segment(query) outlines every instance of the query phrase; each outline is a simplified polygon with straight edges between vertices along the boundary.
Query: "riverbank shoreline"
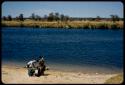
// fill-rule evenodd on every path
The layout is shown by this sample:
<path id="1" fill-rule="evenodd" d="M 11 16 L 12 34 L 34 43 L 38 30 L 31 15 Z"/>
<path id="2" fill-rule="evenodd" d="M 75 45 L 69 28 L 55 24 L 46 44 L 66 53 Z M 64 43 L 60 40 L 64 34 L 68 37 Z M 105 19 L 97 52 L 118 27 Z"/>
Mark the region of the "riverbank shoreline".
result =
<path id="1" fill-rule="evenodd" d="M 65 64 L 61 64 L 57 63 L 59 64 L 50 62 L 48 63 L 46 63 L 47 68 L 53 70 L 55 70 L 63 72 L 77 72 L 80 73 L 78 72 L 83 73 L 87 74 L 85 73 L 90 74 L 101 74 L 99 73 L 104 74 L 111 74 L 122 73 L 123 71 L 123 69 L 121 68 L 111 66 L 107 67 L 109 66 L 104 66 L 90 65 L 84 64 L 86 65 L 79 65 L 71 64 L 67 64 L 63 63 Z M 21 67 L 21 68 L 25 67 L 25 66 L 27 62 L 17 62 L 13 61 L 11 62 L 7 61 L 2 62 L 2 65 L 4 66 L 8 66 L 11 67 L 9 66 Z"/>
<path id="2" fill-rule="evenodd" d="M 18 21 L 12 20 L 14 21 L 2 21 L 2 27 L 26 27 L 41 28 L 51 28 L 66 29 L 123 29 L 123 21 L 111 22 L 113 21 L 66 21 L 68 22 L 55 21 L 51 22 L 47 21 L 38 21 L 30 20 Z"/>
<path id="3" fill-rule="evenodd" d="M 27 69 L 22 67 L 18 67 L 13 65 L 14 66 L 10 65 L 2 65 L 2 82 L 6 84 L 18 84 L 16 83 L 21 84 L 51 84 L 49 83 L 54 84 L 65 84 L 63 83 L 76 84 L 74 83 L 79 84 L 102 84 L 108 79 L 112 77 L 117 75 L 117 73 L 113 74 L 102 74 L 104 73 L 100 74 L 102 73 L 96 74 L 98 73 L 94 74 L 95 73 L 91 74 L 87 73 L 73 72 L 65 72 L 61 71 L 53 70 L 50 69 L 45 71 L 45 75 L 44 76 L 36 77 L 29 77 L 27 73 Z"/>

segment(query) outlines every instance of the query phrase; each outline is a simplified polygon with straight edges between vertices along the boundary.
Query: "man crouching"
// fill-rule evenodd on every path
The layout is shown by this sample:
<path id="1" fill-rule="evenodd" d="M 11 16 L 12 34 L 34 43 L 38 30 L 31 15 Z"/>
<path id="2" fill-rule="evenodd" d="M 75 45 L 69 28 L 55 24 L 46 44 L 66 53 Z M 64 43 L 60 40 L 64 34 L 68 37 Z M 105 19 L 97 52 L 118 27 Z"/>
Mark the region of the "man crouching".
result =
<path id="1" fill-rule="evenodd" d="M 28 75 L 31 76 L 35 76 L 40 77 L 38 76 L 44 75 L 44 72 L 46 68 L 44 59 L 42 59 L 44 58 L 40 56 L 38 60 L 33 60 L 28 62 L 26 67 L 28 68 Z"/>

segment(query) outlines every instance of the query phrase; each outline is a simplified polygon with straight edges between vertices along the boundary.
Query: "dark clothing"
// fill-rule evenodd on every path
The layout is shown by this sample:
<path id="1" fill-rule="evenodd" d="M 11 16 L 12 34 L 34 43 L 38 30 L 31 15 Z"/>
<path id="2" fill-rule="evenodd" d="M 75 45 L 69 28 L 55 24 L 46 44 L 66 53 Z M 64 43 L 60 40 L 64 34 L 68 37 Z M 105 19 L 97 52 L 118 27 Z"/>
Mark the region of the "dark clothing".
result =
<path id="1" fill-rule="evenodd" d="M 40 59 L 36 61 L 38 62 L 34 62 L 32 66 L 32 67 L 27 66 L 28 68 L 28 74 L 29 76 L 33 76 L 34 74 L 35 73 L 35 76 L 39 77 L 40 75 L 44 75 L 45 67 L 46 69 L 45 63 L 43 58 Z M 35 70 L 37 70 L 36 73 L 35 72 Z M 37 71 L 38 71 L 38 72 L 37 73 Z"/>
<path id="2" fill-rule="evenodd" d="M 44 73 L 46 66 L 44 64 L 41 68 L 40 66 L 40 71 L 41 75 L 44 75 Z"/>
<path id="3" fill-rule="evenodd" d="M 35 71 L 33 68 L 28 68 L 28 74 L 29 76 L 33 76 L 33 75 Z"/>
<path id="4" fill-rule="evenodd" d="M 44 61 L 39 61 L 39 66 L 44 66 Z"/>

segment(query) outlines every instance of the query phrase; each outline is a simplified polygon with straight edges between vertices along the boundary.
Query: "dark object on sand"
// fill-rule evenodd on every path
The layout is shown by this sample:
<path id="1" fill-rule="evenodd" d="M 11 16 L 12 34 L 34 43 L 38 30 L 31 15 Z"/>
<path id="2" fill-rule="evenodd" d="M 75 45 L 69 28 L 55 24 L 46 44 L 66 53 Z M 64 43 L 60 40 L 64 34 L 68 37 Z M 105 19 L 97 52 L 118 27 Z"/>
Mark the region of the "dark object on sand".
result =
<path id="1" fill-rule="evenodd" d="M 30 67 L 27 65 L 28 70 L 28 74 L 29 76 L 33 76 L 34 75 L 38 77 L 45 74 L 44 73 L 44 72 L 46 69 L 45 63 L 43 57 L 41 58 L 35 62 L 30 61 L 30 65 L 31 63 Z M 29 63 L 29 62 L 28 61 L 28 63 Z"/>
<path id="2" fill-rule="evenodd" d="M 28 69 L 28 74 L 29 76 L 33 76 L 34 75 L 38 77 L 42 75 L 44 75 L 45 68 L 46 66 L 45 65 L 41 67 L 29 68 Z"/>
<path id="3" fill-rule="evenodd" d="M 41 73 L 40 71 L 41 75 L 44 75 L 44 73 L 46 66 L 44 64 L 41 68 L 40 66 L 40 68 Z"/>
<path id="4" fill-rule="evenodd" d="M 35 71 L 33 68 L 28 68 L 28 74 L 29 76 L 33 76 L 33 75 Z"/>

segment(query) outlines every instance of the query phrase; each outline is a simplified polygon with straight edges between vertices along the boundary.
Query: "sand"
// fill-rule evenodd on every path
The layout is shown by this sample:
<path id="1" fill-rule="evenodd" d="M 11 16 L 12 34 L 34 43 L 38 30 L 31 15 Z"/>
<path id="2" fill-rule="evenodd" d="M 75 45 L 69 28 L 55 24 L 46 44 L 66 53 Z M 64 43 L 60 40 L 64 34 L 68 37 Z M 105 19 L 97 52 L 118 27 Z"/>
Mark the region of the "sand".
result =
<path id="1" fill-rule="evenodd" d="M 36 77 L 29 77 L 27 73 L 28 73 L 27 69 L 22 67 L 12 66 L 6 65 L 2 65 L 2 82 L 5 84 L 103 84 L 105 81 L 113 76 L 118 75 L 115 73 L 116 74 L 111 74 L 95 73 L 91 74 L 87 73 L 75 72 L 70 72 L 60 71 L 52 70 L 50 69 L 45 71 L 45 75 L 44 76 Z"/>

